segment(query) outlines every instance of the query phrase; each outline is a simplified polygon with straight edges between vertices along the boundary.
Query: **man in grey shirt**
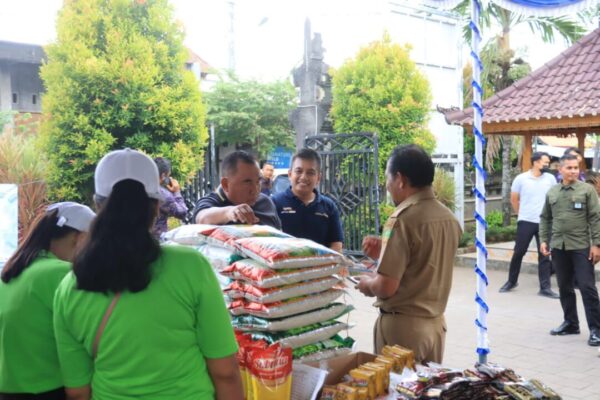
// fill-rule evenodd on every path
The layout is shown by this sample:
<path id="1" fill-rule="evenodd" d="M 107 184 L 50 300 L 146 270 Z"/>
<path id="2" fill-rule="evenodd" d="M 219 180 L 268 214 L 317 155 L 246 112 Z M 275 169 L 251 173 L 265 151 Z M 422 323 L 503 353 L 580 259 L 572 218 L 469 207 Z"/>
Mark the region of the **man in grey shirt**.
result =
<path id="1" fill-rule="evenodd" d="M 198 200 L 193 211 L 193 219 L 196 223 L 220 225 L 229 224 L 259 224 L 268 225 L 281 230 L 281 223 L 274 204 L 270 198 L 260 192 L 260 170 L 254 157 L 245 151 L 234 151 L 226 156 L 223 160 L 221 168 L 221 176 L 220 185 L 216 191 Z"/>
<path id="2" fill-rule="evenodd" d="M 522 260 L 527 251 L 532 238 L 535 237 L 538 251 L 538 273 L 540 285 L 539 295 L 551 298 L 559 298 L 558 294 L 551 290 L 551 281 L 552 265 L 551 260 L 540 252 L 540 245 L 539 230 L 540 214 L 544 205 L 546 193 L 557 183 L 554 176 L 547 172 L 550 161 L 549 154 L 541 152 L 534 152 L 531 158 L 532 166 L 530 170 L 519 175 L 514 179 L 511 189 L 511 203 L 518 216 L 517 228 L 514 251 L 510 264 L 508 281 L 500 288 L 500 292 L 508 292 L 518 286 L 518 281 Z"/>

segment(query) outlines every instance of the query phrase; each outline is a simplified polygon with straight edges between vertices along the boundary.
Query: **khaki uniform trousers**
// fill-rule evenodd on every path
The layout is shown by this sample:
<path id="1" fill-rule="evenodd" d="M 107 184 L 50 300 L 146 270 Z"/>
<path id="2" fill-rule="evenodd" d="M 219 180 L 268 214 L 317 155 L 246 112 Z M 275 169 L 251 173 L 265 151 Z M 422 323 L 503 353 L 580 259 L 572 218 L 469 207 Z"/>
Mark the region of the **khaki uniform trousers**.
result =
<path id="1" fill-rule="evenodd" d="M 374 348 L 376 354 L 381 354 L 382 348 L 386 345 L 398 345 L 413 350 L 416 362 L 431 362 L 442 363 L 443 357 L 446 333 L 447 329 L 444 316 L 442 315 L 435 318 L 427 318 L 388 313 L 385 314 L 381 313 L 375 323 L 374 330 Z"/>

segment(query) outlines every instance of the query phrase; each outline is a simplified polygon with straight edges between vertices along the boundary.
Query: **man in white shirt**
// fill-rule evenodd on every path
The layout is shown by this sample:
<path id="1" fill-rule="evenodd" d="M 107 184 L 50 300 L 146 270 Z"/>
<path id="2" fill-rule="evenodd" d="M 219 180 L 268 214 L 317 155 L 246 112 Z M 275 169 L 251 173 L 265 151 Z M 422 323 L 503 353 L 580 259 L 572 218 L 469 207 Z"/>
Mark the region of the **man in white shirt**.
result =
<path id="1" fill-rule="evenodd" d="M 532 168 L 528 171 L 520 174 L 514 179 L 511 189 L 511 203 L 513 208 L 518 215 L 517 229 L 513 254 L 510 264 L 508 281 L 500 288 L 499 292 L 509 292 L 518 286 L 518 281 L 522 260 L 527 251 L 532 238 L 535 237 L 538 251 L 538 273 L 540 284 L 539 295 L 551 298 L 559 298 L 558 294 L 551 290 L 551 282 L 552 264 L 551 260 L 540 252 L 539 224 L 541 211 L 544 205 L 546 194 L 550 188 L 556 184 L 556 178 L 548 172 L 550 158 L 547 153 L 536 152 L 531 156 Z"/>

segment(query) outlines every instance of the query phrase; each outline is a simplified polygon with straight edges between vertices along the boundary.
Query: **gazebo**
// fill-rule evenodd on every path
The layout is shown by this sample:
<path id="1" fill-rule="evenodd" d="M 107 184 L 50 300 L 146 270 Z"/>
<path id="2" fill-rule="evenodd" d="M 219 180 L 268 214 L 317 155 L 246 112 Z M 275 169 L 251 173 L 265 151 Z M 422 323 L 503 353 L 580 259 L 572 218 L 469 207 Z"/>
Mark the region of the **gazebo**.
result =
<path id="1" fill-rule="evenodd" d="M 546 64 L 497 94 L 483 102 L 484 115 L 482 123 L 483 131 L 487 135 L 514 135 L 523 136 L 522 162 L 521 167 L 524 172 L 531 167 L 532 142 L 533 136 L 566 136 L 575 135 L 578 140 L 578 146 L 583 153 L 586 134 L 600 131 L 600 28 L 598 28 Z M 463 110 L 438 108 L 444 115 L 448 123 L 463 126 L 472 131 L 473 121 L 473 108 Z"/>

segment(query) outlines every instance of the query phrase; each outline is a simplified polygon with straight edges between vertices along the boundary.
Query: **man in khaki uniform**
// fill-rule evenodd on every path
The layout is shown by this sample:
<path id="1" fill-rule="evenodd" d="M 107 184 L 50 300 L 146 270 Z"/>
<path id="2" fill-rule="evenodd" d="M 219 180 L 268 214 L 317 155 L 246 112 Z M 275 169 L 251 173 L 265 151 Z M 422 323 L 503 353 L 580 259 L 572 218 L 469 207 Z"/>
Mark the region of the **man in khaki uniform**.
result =
<path id="1" fill-rule="evenodd" d="M 417 145 L 396 147 L 387 163 L 386 178 L 387 189 L 397 207 L 384 226 L 382 238 L 366 237 L 363 242 L 363 248 L 366 254 L 373 258 L 380 258 L 377 274 L 362 276 L 357 287 L 365 296 L 377 296 L 376 306 L 380 313 L 374 328 L 374 345 L 376 353 L 380 353 L 383 346 L 397 344 L 414 350 L 416 360 L 423 362 L 442 362 L 446 330 L 444 314 L 452 282 L 453 263 L 461 232 L 460 225 L 450 210 L 436 200 L 431 186 L 434 175 L 434 166 L 430 157 Z"/>
<path id="2" fill-rule="evenodd" d="M 582 298 L 590 335 L 588 341 L 589 346 L 600 346 L 600 301 L 595 283 L 594 264 L 600 261 L 600 207 L 596 190 L 590 185 L 579 181 L 579 161 L 575 155 L 564 155 L 560 161 L 560 171 L 563 181 L 548 191 L 540 220 L 540 251 L 547 256 L 551 249 L 552 259 L 556 272 L 561 304 L 564 315 L 564 322 L 558 327 L 551 330 L 549 334 L 561 336 L 580 333 L 573 279 L 576 278 Z"/>

